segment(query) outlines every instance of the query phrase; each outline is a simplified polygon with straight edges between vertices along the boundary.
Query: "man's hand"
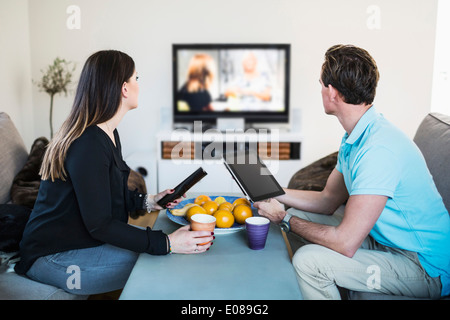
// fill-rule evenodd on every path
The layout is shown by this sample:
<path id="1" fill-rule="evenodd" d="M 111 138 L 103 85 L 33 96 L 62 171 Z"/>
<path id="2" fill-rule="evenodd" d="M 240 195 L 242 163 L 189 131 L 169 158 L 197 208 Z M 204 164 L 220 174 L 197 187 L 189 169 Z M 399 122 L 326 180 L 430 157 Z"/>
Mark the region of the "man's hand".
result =
<path id="1" fill-rule="evenodd" d="M 258 213 L 262 216 L 266 217 L 274 223 L 278 224 L 282 221 L 286 214 L 286 211 L 284 210 L 284 206 L 278 201 L 274 199 L 270 199 L 269 201 L 264 201 L 256 202 L 254 203 L 254 207 L 258 209 Z"/>

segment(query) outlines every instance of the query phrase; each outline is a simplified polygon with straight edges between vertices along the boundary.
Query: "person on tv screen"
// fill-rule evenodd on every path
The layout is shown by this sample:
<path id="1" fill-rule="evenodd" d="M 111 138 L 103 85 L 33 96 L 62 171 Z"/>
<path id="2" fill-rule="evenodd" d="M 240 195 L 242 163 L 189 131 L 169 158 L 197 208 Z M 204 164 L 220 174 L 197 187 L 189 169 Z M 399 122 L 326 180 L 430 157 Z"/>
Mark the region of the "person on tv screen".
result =
<path id="1" fill-rule="evenodd" d="M 167 235 L 162 231 L 149 228 L 142 229 L 128 224 L 129 212 L 144 208 L 149 212 L 163 209 L 156 202 L 174 190 L 166 190 L 154 195 L 144 194 L 128 189 L 127 183 L 130 169 L 122 158 L 121 145 L 117 127 L 127 112 L 138 107 L 139 84 L 134 62 L 128 55 L 119 51 L 108 50 L 95 53 L 88 58 L 81 73 L 72 109 L 67 119 L 47 147 L 40 171 L 41 181 L 36 203 L 24 231 L 20 247 L 20 260 L 15 267 L 15 271 L 36 281 L 52 285 L 74 294 L 85 295 L 109 292 L 123 288 L 140 253 L 155 255 L 166 255 L 170 253 L 200 253 L 209 249 L 210 244 L 198 245 L 205 241 L 213 241 L 212 232 L 189 231 L 189 226 L 182 227 Z M 77 267 L 80 281 L 78 287 L 69 282 L 73 267 Z M 170 209 L 181 199 L 177 199 L 169 204 Z"/>
<path id="2" fill-rule="evenodd" d="M 242 62 L 242 74 L 237 77 L 230 85 L 224 94 L 228 98 L 237 98 L 244 102 L 267 102 L 272 100 L 272 91 L 270 79 L 267 73 L 259 71 L 258 66 L 258 58 L 252 51 L 248 51 L 244 55 Z"/>
<path id="3" fill-rule="evenodd" d="M 366 50 L 350 45 L 336 45 L 327 50 L 320 77 L 321 92 L 325 114 L 336 116 L 345 131 L 341 142 L 336 166 L 330 175 L 323 191 L 312 191 L 285 189 L 286 194 L 266 202 L 255 203 L 260 214 L 300 237 L 305 244 L 298 249 L 292 259 L 302 294 L 304 299 L 341 299 L 338 287 L 355 291 L 434 299 L 450 295 L 450 217 L 423 156 L 413 141 L 384 117 L 373 105 L 379 74 L 376 62 Z M 292 208 L 287 213 L 281 203 Z"/>
<path id="4" fill-rule="evenodd" d="M 178 110 L 181 111 L 199 112 L 206 111 L 212 111 L 212 105 L 211 107 L 212 98 L 209 89 L 214 79 L 214 60 L 210 55 L 204 54 L 196 54 L 191 58 L 188 69 L 187 79 L 186 83 L 182 86 L 178 92 L 177 97 Z"/>

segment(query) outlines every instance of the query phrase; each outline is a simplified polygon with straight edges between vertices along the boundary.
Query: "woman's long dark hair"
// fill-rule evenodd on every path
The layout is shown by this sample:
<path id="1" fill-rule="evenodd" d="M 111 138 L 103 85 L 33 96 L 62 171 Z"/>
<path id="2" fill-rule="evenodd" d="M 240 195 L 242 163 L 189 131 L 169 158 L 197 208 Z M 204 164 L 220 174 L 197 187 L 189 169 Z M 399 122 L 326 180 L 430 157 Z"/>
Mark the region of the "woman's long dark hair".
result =
<path id="1" fill-rule="evenodd" d="M 116 114 L 121 102 L 121 92 L 123 84 L 131 78 L 135 70 L 135 65 L 133 59 L 126 54 L 119 51 L 110 50 L 106 51 L 100 51 L 90 56 L 86 62 L 81 73 L 72 109 L 69 115 L 58 132 L 49 144 L 44 156 L 43 162 L 41 168 L 40 173 L 42 180 L 53 179 L 51 180 L 60 179 L 65 180 L 66 174 L 64 167 L 64 163 L 68 149 L 73 141 L 80 137 L 86 128 L 90 126 L 105 122 L 110 119 Z"/>

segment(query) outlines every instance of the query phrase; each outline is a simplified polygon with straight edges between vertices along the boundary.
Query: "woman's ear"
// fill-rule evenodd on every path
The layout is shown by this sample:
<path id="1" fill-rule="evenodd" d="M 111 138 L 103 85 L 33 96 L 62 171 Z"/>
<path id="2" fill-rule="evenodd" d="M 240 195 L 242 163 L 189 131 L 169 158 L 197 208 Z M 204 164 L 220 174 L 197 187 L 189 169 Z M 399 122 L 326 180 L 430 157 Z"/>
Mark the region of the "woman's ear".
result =
<path id="1" fill-rule="evenodd" d="M 122 86 L 122 95 L 124 98 L 128 98 L 128 91 L 127 84 L 125 81 Z"/>

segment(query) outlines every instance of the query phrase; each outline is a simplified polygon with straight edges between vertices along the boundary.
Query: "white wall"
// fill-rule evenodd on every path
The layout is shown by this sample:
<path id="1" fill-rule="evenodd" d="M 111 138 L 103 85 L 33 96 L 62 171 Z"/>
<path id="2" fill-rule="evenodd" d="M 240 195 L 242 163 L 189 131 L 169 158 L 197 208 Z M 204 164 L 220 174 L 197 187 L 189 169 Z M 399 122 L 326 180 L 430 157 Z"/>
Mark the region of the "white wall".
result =
<path id="1" fill-rule="evenodd" d="M 450 1 L 446 0 L 438 0 L 438 7 L 437 23 L 436 34 L 436 45 L 435 49 L 434 72 L 433 81 L 432 102 L 431 111 L 438 112 L 450 115 L 450 101 L 448 98 L 448 94 L 450 91 L 450 14 Z"/>
<path id="2" fill-rule="evenodd" d="M 351 43 L 366 48 L 378 62 L 381 75 L 376 104 L 378 110 L 412 137 L 420 121 L 430 110 L 437 0 L 262 0 L 132 0 L 128 1 L 110 0 L 28 0 L 32 78 L 39 79 L 40 73 L 56 56 L 78 62 L 77 77 L 86 58 L 96 50 L 113 48 L 125 51 L 134 58 L 140 77 L 140 107 L 127 115 L 119 127 L 124 156 L 136 151 L 155 151 L 154 137 L 159 128 L 161 109 L 170 108 L 172 103 L 171 84 L 171 43 L 246 43 L 291 43 L 292 49 L 290 102 L 292 108 L 301 108 L 304 143 L 303 156 L 306 164 L 337 150 L 343 131 L 335 117 L 324 115 L 318 80 L 324 53 L 328 47 L 337 43 Z M 33 87 L 34 135 L 48 135 L 48 96 Z M 55 126 L 59 127 L 69 112 L 73 96 L 59 97 L 55 100 Z M 71 4 L 80 7 L 80 29 L 70 30 L 65 24 L 72 16 L 65 11 Z"/>
<path id="3" fill-rule="evenodd" d="M 0 112 L 6 112 L 11 118 L 22 136 L 28 150 L 34 138 L 34 129 L 33 112 L 31 90 L 31 76 L 30 57 L 29 34 L 28 5 L 28 0 L 0 0 Z"/>

